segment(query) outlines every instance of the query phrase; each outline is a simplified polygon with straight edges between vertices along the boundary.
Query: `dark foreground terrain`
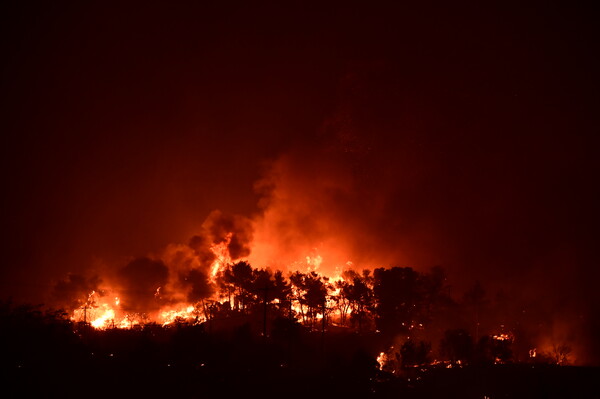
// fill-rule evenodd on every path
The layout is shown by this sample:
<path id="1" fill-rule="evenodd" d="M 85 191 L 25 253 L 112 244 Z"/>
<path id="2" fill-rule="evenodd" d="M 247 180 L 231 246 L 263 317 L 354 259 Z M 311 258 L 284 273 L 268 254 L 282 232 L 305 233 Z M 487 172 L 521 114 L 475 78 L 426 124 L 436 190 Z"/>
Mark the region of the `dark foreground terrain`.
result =
<path id="1" fill-rule="evenodd" d="M 371 376 L 351 364 L 335 368 L 296 369 L 287 367 L 243 369 L 232 363 L 230 369 L 200 365 L 188 367 L 121 362 L 117 360 L 65 366 L 59 361 L 40 368 L 21 368 L 3 371 L 8 383 L 3 390 L 3 397 L 24 397 L 34 395 L 41 397 L 93 397 L 140 398 L 183 397 L 200 398 L 216 396 L 226 398 L 241 396 L 259 398 L 316 397 L 431 398 L 600 398 L 600 369 L 594 368 L 549 366 L 543 367 L 528 367 L 515 365 L 486 367 L 471 367 L 449 370 L 430 370 L 422 373 L 416 378 L 381 376 L 375 371 Z"/>
<path id="2" fill-rule="evenodd" d="M 272 326 L 268 338 L 244 324 L 231 328 L 206 325 L 181 324 L 167 327 L 148 325 L 130 330 L 116 329 L 97 331 L 85 325 L 76 325 L 53 315 L 29 312 L 11 312 L 9 317 L 5 317 L 0 332 L 0 364 L 3 382 L 0 389 L 0 395 L 7 398 L 42 397 L 160 398 L 173 397 L 206 398 L 254 397 L 261 398 L 308 397 L 359 398 L 364 397 L 435 398 L 600 398 L 600 368 L 559 366 L 544 364 L 481 364 L 465 367 L 448 368 L 444 365 L 407 367 L 391 373 L 380 371 L 376 358 L 381 346 L 381 337 L 375 333 L 309 331 L 298 324 L 282 320 Z"/>

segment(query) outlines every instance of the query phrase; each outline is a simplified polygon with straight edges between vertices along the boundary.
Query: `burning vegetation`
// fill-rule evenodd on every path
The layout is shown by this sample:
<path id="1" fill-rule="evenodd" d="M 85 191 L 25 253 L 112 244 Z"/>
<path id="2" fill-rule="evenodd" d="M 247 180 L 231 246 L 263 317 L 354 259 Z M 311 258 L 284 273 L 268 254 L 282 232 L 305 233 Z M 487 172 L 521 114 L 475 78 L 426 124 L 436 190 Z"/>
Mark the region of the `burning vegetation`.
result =
<path id="1" fill-rule="evenodd" d="M 506 370 L 528 379 L 532 370 L 571 369 L 563 366 L 584 364 L 586 348 L 576 337 L 577 324 L 559 323 L 547 305 L 510 292 L 490 295 L 485 285 L 475 282 L 460 295 L 443 268 L 385 267 L 398 253 L 377 242 L 376 232 L 385 225 L 385 206 L 370 204 L 367 217 L 352 220 L 351 215 L 360 211 L 372 193 L 356 189 L 354 179 L 345 180 L 329 169 L 319 180 L 310 179 L 296 161 L 282 159 L 259 185 L 263 191 L 260 215 L 250 218 L 213 211 L 187 243 L 171 244 L 157 252 L 103 266 L 98 272 L 70 274 L 54 284 L 50 305 L 59 312 L 5 305 L 2 310 L 4 343 L 18 343 L 6 349 L 6 363 L 18 382 L 34 374 L 51 384 L 67 375 L 111 381 L 133 387 L 127 395 L 139 396 L 141 385 L 149 396 L 157 396 L 146 381 L 159 381 L 161 394 L 196 392 L 198 385 L 219 389 L 262 392 L 268 386 L 270 396 L 279 396 L 291 385 L 300 393 L 344 394 L 349 396 L 393 393 L 416 394 L 420 390 L 450 385 L 464 377 L 470 380 L 477 398 L 505 392 L 507 378 L 499 378 L 494 384 L 482 386 L 480 381 L 488 381 L 490 370 Z M 579 376 L 559 381 L 570 387 Z M 456 385 L 454 391 L 462 393 L 465 387 Z M 60 361 L 55 373 L 47 373 Z M 546 381 L 538 386 L 556 386 Z M 310 166 L 319 170 L 319 161 Z M 21 334 L 24 327 L 33 333 Z"/>
<path id="2" fill-rule="evenodd" d="M 48 347 L 71 347 L 64 374 L 80 375 L 78 364 L 96 372 L 96 378 L 121 381 L 134 388 L 130 394 L 139 395 L 137 387 L 149 379 L 160 381 L 166 395 L 176 386 L 185 394 L 196 390 L 199 384 L 211 387 L 255 387 L 256 393 L 268 386 L 277 397 L 290 385 L 307 395 L 322 387 L 322 393 L 366 396 L 375 393 L 404 393 L 410 398 L 411 390 L 453 384 L 463 376 L 471 381 L 476 398 L 505 392 L 506 378 L 499 378 L 493 389 L 479 381 L 488 381 L 488 370 L 506 370 L 529 377 L 530 370 L 571 369 L 563 366 L 585 364 L 586 347 L 577 338 L 577 323 L 560 322 L 548 305 L 511 291 L 490 295 L 488 284 L 475 283 L 459 292 L 443 267 L 386 267 L 382 265 L 409 264 L 397 248 L 379 234 L 388 228 L 387 206 L 380 195 L 374 196 L 360 176 L 348 177 L 343 171 L 292 154 L 278 160 L 258 186 L 261 212 L 252 218 L 213 211 L 187 243 L 171 244 L 160 251 L 103 266 L 96 272 L 69 274 L 54 285 L 50 305 L 66 312 L 49 315 L 36 308 L 40 331 L 61 332 Z M 49 367 L 39 359 L 59 358 L 60 354 L 39 346 L 9 353 L 11 368 L 33 368 L 43 374 Z M 6 307 L 4 314 L 9 327 L 5 342 L 17 340 L 27 345 L 19 333 L 23 310 Z M 35 342 L 46 342 L 41 334 Z M 463 393 L 463 385 L 453 388 Z M 330 160 L 335 152 L 322 158 Z"/>
<path id="3" fill-rule="evenodd" d="M 498 311 L 507 301 L 490 301 L 479 283 L 457 301 L 450 296 L 447 278 L 442 267 L 420 272 L 408 267 L 379 268 L 358 272 L 350 268 L 332 276 L 322 274 L 309 257 L 303 270 L 287 271 L 254 268 L 245 260 L 233 259 L 227 248 L 235 235 L 229 232 L 219 244 L 204 242 L 211 251 L 203 251 L 196 237 L 190 246 L 170 246 L 163 257 L 133 259 L 114 273 L 113 286 L 97 277 L 68 276 L 54 287 L 57 301 L 70 305 L 66 313 L 2 304 L 3 342 L 19 342 L 5 351 L 16 381 L 35 377 L 59 393 L 61 388 L 55 384 L 65 373 L 85 381 L 87 375 L 128 387 L 121 394 L 150 396 L 196 392 L 199 383 L 205 389 L 217 389 L 232 395 L 250 391 L 276 398 L 291 385 L 295 392 L 381 396 L 400 393 L 407 397 L 446 392 L 463 395 L 466 387 L 456 382 L 461 379 L 469 381 L 469 397 L 493 397 L 519 391 L 535 397 L 539 389 L 553 389 L 552 398 L 573 392 L 573 384 L 582 392 L 589 392 L 592 369 L 558 374 L 555 370 L 576 361 L 567 342 L 546 346 L 542 335 L 537 343 L 526 332 L 527 325 L 518 319 L 511 324 L 498 317 Z M 518 380 L 534 378 L 538 380 L 523 391 Z M 147 385 L 148 378 L 158 382 Z M 60 363 L 57 374 L 51 372 Z"/>
<path id="4" fill-rule="evenodd" d="M 444 270 L 439 266 L 422 273 L 409 267 L 376 268 L 356 271 L 350 261 L 330 275 L 319 270 L 324 258 L 314 252 L 285 271 L 253 267 L 247 260 L 252 233 L 248 220 L 214 212 L 203 226 L 202 234 L 194 235 L 187 245 L 170 245 L 158 256 L 136 258 L 103 277 L 86 277 L 71 274 L 56 284 L 54 291 L 55 303 L 63 307 L 78 330 L 89 328 L 96 330 L 162 328 L 197 326 L 217 331 L 246 326 L 251 333 L 268 338 L 296 328 L 319 334 L 357 334 L 371 337 L 370 350 L 379 370 L 394 375 L 404 374 L 408 369 L 439 367 L 453 368 L 474 364 L 500 364 L 515 363 L 568 365 L 577 361 L 568 341 L 551 341 L 544 332 L 532 333 L 532 321 L 541 329 L 545 326 L 538 320 L 528 320 L 524 306 L 517 307 L 500 294 L 495 301 L 489 300 L 483 287 L 478 282 L 457 301 L 450 294 L 450 286 Z"/>

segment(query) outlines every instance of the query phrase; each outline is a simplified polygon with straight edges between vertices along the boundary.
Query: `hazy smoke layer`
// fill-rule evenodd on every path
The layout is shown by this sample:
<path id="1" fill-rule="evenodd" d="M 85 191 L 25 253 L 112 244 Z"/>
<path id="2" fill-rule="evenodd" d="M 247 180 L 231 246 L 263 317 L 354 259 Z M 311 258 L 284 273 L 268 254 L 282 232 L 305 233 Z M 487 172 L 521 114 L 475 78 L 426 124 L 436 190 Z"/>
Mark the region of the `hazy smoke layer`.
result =
<path id="1" fill-rule="evenodd" d="M 396 68 L 386 69 L 385 65 L 366 65 L 345 76 L 341 84 L 339 106 L 323 124 L 319 133 L 299 142 L 272 160 L 255 186 L 260 197 L 258 213 L 250 217 L 232 215 L 216 210 L 211 212 L 187 244 L 173 244 L 154 255 L 132 261 L 116 273 L 115 286 L 123 288 L 123 307 L 131 311 L 154 310 L 160 305 L 199 300 L 213 294 L 209 280 L 215 260 L 225 262 L 246 259 L 256 268 L 269 267 L 282 270 L 311 269 L 330 275 L 348 268 L 410 266 L 422 271 L 439 264 L 447 270 L 455 298 L 478 278 L 493 297 L 501 287 L 508 287 L 511 301 L 528 305 L 516 312 L 534 312 L 543 327 L 530 334 L 567 336 L 574 341 L 589 333 L 584 327 L 597 307 L 584 305 L 595 280 L 584 275 L 585 263 L 596 256 L 589 223 L 583 223 L 587 186 L 572 186 L 571 178 L 579 171 L 570 160 L 585 152 L 577 144 L 543 140 L 539 128 L 524 133 L 497 115 L 483 117 L 489 106 L 476 104 L 470 109 L 455 108 L 449 98 L 419 98 L 420 88 L 411 86 L 410 79 L 396 78 Z M 98 285 L 73 276 L 56 287 L 70 299 Z M 448 92 L 454 93 L 457 88 L 446 82 Z M 536 152 L 536 162 L 531 162 L 532 147 Z M 533 304 L 544 297 L 543 307 Z"/>
<path id="2" fill-rule="evenodd" d="M 308 154 L 299 151 L 286 154 L 273 162 L 265 178 L 257 183 L 257 188 L 263 196 L 260 205 L 263 213 L 254 220 L 254 238 L 250 260 L 252 264 L 259 266 L 270 266 L 280 269 L 303 265 L 319 268 L 326 273 L 332 273 L 337 269 L 342 270 L 352 264 L 362 267 L 372 267 L 390 262 L 394 259 L 399 263 L 403 259 L 399 250 L 382 252 L 376 227 L 385 219 L 382 193 L 367 191 L 352 169 L 352 158 L 333 150 L 314 149 Z"/>

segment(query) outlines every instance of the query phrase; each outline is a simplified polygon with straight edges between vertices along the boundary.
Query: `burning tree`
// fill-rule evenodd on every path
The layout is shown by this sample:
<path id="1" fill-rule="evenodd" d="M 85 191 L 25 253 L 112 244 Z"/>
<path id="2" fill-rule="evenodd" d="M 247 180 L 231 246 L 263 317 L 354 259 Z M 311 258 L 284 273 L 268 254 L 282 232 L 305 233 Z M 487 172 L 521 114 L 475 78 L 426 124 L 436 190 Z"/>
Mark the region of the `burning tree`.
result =
<path id="1" fill-rule="evenodd" d="M 358 332 L 362 331 L 365 321 L 369 319 L 369 316 L 374 309 L 374 300 L 372 287 L 373 283 L 373 279 L 368 270 L 363 271 L 361 276 L 356 271 L 349 270 L 344 273 L 344 277 L 348 280 L 342 287 L 343 296 L 347 298 L 351 312 L 351 319 L 354 325 L 358 325 Z"/>
<path id="2" fill-rule="evenodd" d="M 321 314 L 321 317 L 326 317 L 326 309 L 327 287 L 321 276 L 317 273 L 313 271 L 307 273 L 295 272 L 290 275 L 290 280 L 294 288 L 296 298 L 299 304 L 300 310 L 304 321 L 308 323 L 312 329 L 315 327 L 318 315 Z"/>
<path id="3" fill-rule="evenodd" d="M 493 335 L 487 326 L 481 339 L 474 340 L 461 321 L 470 318 L 473 309 L 477 320 L 480 310 L 486 302 L 484 289 L 478 284 L 468 291 L 462 302 L 454 302 L 446 292 L 445 273 L 439 266 L 427 273 L 419 272 L 409 267 L 377 268 L 374 272 L 347 270 L 330 277 L 313 270 L 305 272 L 297 270 L 286 275 L 280 270 L 254 268 L 247 261 L 223 262 L 228 256 L 215 257 L 210 264 L 202 264 L 195 252 L 178 249 L 182 268 L 175 273 L 169 272 L 173 257 L 165 261 L 159 258 L 137 258 L 118 270 L 119 284 L 111 289 L 101 288 L 99 279 L 69 278 L 57 286 L 67 293 L 81 292 L 80 300 L 69 297 L 71 319 L 75 321 L 85 320 L 95 329 L 130 328 L 150 323 L 198 325 L 207 322 L 207 330 L 212 331 L 227 326 L 251 325 L 253 331 L 262 331 L 267 338 L 269 330 L 290 331 L 300 328 L 325 331 L 327 326 L 337 324 L 361 334 L 382 333 L 378 339 L 389 348 L 394 343 L 399 366 L 422 364 L 432 351 L 427 341 L 438 340 L 440 355 L 452 363 L 505 363 L 513 360 L 512 347 L 514 329 L 507 329 L 501 324 L 502 334 Z M 547 355 L 554 364 L 568 364 L 571 351 L 569 345 L 560 345 Z M 99 289 L 86 294 L 78 287 L 91 285 Z M 447 329 L 448 322 L 457 323 L 455 328 Z M 389 360 L 396 356 L 390 352 Z"/>

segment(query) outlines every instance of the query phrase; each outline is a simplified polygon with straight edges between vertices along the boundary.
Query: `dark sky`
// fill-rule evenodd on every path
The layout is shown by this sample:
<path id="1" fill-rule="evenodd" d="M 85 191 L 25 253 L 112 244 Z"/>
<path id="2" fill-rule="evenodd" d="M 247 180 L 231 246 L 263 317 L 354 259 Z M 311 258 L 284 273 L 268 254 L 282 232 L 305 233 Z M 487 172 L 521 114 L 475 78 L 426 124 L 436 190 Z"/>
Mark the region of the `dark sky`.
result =
<path id="1" fill-rule="evenodd" d="M 3 248 L 1 297 L 38 301 L 57 278 L 127 256 L 141 256 L 175 242 L 185 242 L 213 209 L 254 217 L 261 212 L 256 182 L 283 169 L 277 192 L 302 201 L 289 208 L 300 213 L 308 235 L 316 227 L 311 217 L 328 222 L 319 235 L 339 235 L 354 253 L 379 252 L 373 259 L 419 268 L 442 264 L 456 280 L 494 282 L 556 294 L 559 301 L 597 302 L 598 259 L 598 71 L 597 24 L 591 11 L 564 5 L 448 5 L 442 8 L 356 2 L 311 6 L 302 1 L 265 5 L 218 1 L 188 5 L 153 2 L 113 4 L 87 2 L 69 5 L 41 2 L 2 7 L 2 238 Z"/>

